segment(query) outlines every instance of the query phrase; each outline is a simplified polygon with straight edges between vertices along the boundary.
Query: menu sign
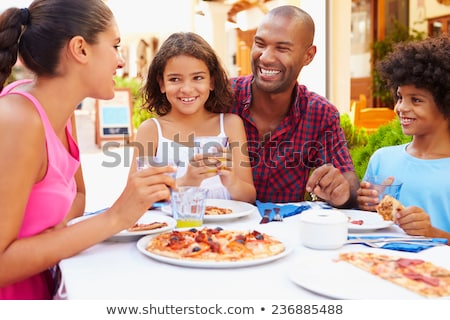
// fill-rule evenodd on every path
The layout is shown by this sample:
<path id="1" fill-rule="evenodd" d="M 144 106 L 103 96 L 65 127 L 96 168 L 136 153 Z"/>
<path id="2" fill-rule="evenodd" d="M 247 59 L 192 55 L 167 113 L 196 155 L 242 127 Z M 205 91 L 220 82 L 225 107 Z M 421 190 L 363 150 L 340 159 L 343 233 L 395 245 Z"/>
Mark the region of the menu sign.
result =
<path id="1" fill-rule="evenodd" d="M 129 142 L 132 136 L 133 131 L 132 122 L 132 106 L 131 93 L 130 89 L 124 89 L 116 89 L 114 98 L 110 100 L 96 100 L 96 144 L 100 146 L 103 139 L 104 140 L 123 140 Z"/>

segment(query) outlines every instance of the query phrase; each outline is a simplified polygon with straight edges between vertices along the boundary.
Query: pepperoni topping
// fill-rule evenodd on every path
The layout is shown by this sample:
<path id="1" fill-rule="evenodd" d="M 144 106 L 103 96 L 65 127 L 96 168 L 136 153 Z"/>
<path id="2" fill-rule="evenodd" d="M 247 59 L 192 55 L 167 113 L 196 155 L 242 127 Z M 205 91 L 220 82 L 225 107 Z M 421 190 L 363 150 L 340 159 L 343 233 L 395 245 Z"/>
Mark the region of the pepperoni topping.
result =
<path id="1" fill-rule="evenodd" d="M 259 232 L 255 230 L 254 230 L 251 235 L 254 236 L 255 239 L 258 240 L 264 240 L 264 238 L 263 234 L 262 234 Z"/>
<path id="2" fill-rule="evenodd" d="M 398 266 L 403 267 L 405 267 L 404 268 L 412 265 L 416 265 L 424 263 L 424 260 L 418 259 L 417 259 L 399 258 L 397 261 Z"/>
<path id="3" fill-rule="evenodd" d="M 421 281 L 432 286 L 438 286 L 439 284 L 439 279 L 434 278 L 422 275 L 411 271 L 409 272 L 404 273 L 404 276 L 407 277 L 412 280 L 417 281 Z"/>
<path id="4" fill-rule="evenodd" d="M 219 243 L 218 242 L 210 241 L 209 240 L 208 244 L 210 248 L 211 252 L 218 253 L 221 251 L 221 248 Z"/>

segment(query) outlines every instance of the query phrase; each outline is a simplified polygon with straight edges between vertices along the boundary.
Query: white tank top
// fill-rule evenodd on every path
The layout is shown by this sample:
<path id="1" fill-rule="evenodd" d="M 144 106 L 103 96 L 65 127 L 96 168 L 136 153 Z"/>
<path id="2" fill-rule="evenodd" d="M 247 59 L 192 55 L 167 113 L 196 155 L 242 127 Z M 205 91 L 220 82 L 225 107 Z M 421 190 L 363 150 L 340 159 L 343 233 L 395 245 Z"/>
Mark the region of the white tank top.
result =
<path id="1" fill-rule="evenodd" d="M 157 127 L 158 133 L 158 141 L 156 153 L 156 156 L 163 158 L 172 159 L 178 163 L 177 178 L 184 176 L 186 172 L 189 159 L 193 157 L 193 147 L 189 147 L 164 137 L 162 131 L 161 127 L 157 118 L 152 118 Z M 209 189 L 208 198 L 217 199 L 231 199 L 230 195 L 227 189 L 223 185 L 219 176 L 215 176 L 203 180 L 200 186 Z M 219 137 L 225 137 L 226 135 L 224 130 L 223 117 L 223 112 L 220 115 L 220 130 Z"/>

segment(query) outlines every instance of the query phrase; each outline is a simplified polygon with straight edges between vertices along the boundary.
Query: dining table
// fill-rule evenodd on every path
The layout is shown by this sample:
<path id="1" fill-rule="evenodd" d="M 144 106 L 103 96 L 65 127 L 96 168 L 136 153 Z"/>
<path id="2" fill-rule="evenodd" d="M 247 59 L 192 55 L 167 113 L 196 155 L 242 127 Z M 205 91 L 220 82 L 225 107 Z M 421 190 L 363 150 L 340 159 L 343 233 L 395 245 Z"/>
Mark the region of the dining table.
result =
<path id="1" fill-rule="evenodd" d="M 366 251 L 417 258 L 431 261 L 450 270 L 450 246 L 441 245 L 413 253 L 380 248 L 374 248 L 360 243 L 346 244 L 336 249 L 312 249 L 302 245 L 300 222 L 302 213 L 287 217 L 282 220 L 260 224 L 261 216 L 257 207 L 253 206 L 251 212 L 244 216 L 227 220 L 205 222 L 203 227 L 220 227 L 224 229 L 249 231 L 254 230 L 268 234 L 282 241 L 286 246 L 286 252 L 278 258 L 262 263 L 255 262 L 234 267 L 229 265 L 186 265 L 154 259 L 138 250 L 137 239 L 120 239 L 108 240 L 95 245 L 72 257 L 63 260 L 59 263 L 62 279 L 58 294 L 61 299 L 229 299 L 237 300 L 250 299 L 301 299 L 312 300 L 347 299 L 419 299 L 423 297 L 350 266 L 343 266 L 335 261 L 340 253 L 351 251 Z M 393 223 L 387 227 L 364 230 L 349 230 L 349 237 L 378 236 L 405 236 L 404 232 Z M 146 215 L 162 216 L 167 217 L 167 212 L 158 209 L 148 211 Z"/>

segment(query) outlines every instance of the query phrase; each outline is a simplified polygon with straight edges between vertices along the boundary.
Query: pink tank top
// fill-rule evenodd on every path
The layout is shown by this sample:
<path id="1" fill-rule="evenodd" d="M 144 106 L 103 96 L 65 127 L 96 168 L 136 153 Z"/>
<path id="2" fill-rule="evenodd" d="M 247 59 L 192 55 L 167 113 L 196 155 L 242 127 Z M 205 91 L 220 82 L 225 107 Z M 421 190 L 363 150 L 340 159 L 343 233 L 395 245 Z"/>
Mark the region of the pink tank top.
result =
<path id="1" fill-rule="evenodd" d="M 70 120 L 65 127 L 69 146 L 69 153 L 65 148 L 55 133 L 44 110 L 37 99 L 27 92 L 14 91 L 15 87 L 21 84 L 31 82 L 31 80 L 20 80 L 5 87 L 0 95 L 17 94 L 24 96 L 34 104 L 41 118 L 45 131 L 48 161 L 47 172 L 43 179 L 34 185 L 30 194 L 18 238 L 22 238 L 32 236 L 56 225 L 62 221 L 70 209 L 76 194 L 76 185 L 74 176 L 80 164 L 79 149 L 72 136 L 72 128 Z M 0 299 L 52 299 L 50 289 L 52 285 L 49 272 L 45 271 L 39 274 L 0 289 Z"/>

